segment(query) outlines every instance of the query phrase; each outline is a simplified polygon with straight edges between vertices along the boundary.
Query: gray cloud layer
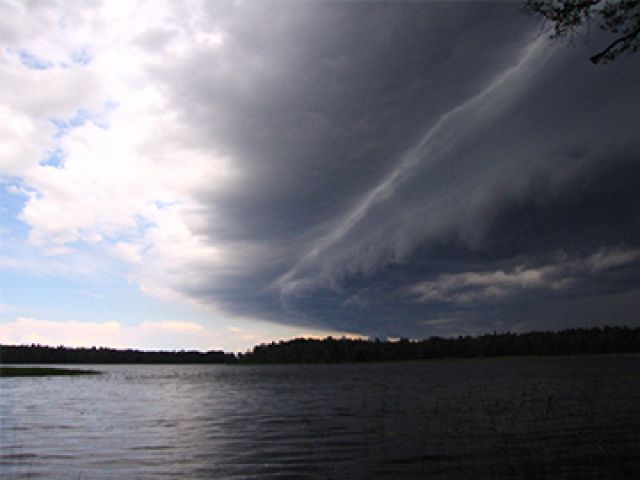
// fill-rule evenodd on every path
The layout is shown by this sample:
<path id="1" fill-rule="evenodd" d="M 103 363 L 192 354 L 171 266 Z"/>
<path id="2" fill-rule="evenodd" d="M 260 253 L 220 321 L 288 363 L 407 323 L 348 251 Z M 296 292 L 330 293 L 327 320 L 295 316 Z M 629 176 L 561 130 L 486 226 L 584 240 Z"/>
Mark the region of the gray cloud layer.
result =
<path id="1" fill-rule="evenodd" d="M 545 328 L 602 323 L 636 323 L 640 297 L 640 188 L 640 69 L 637 57 L 626 57 L 607 67 L 593 67 L 582 44 L 570 49 L 542 39 L 537 21 L 521 13 L 516 3 L 395 3 L 259 2 L 235 5 L 207 3 L 201 20 L 212 29 L 223 28 L 229 38 L 223 49 L 195 49 L 177 65 L 153 64 L 152 68 L 197 141 L 230 158 L 242 174 L 232 188 L 197 192 L 207 220 L 197 232 L 213 244 L 247 245 L 245 257 L 235 259 L 237 268 L 225 272 L 202 270 L 202 280 L 181 293 L 221 307 L 228 312 L 296 324 L 313 324 L 371 335 L 418 336 L 515 328 Z M 140 39 L 140 46 L 157 52 L 170 30 Z"/>

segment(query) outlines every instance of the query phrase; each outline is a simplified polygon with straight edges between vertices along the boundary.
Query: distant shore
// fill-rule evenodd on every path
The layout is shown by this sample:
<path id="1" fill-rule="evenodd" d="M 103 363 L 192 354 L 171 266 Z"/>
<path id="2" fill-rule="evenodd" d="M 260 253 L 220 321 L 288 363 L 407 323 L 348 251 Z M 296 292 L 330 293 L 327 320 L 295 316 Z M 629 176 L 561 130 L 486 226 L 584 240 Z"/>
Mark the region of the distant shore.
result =
<path id="1" fill-rule="evenodd" d="M 477 336 L 461 336 L 453 338 L 433 337 L 422 340 L 401 339 L 397 341 L 366 340 L 328 337 L 324 339 L 297 339 L 258 345 L 248 352 L 236 354 L 219 351 L 143 351 L 130 349 L 122 350 L 99 347 L 83 348 L 53 347 L 34 344 L 28 345 L 0 345 L 0 364 L 262 364 L 285 363 L 343 363 L 464 358 L 535 356 L 563 356 L 567 355 L 640 353 L 640 327 L 607 326 L 600 328 L 579 328 L 556 331 L 543 331 L 523 333 L 494 333 Z"/>
<path id="2" fill-rule="evenodd" d="M 93 375 L 101 373 L 99 372 L 91 370 L 86 370 L 62 368 L 34 367 L 0 367 L 0 377 L 22 377 L 26 376 L 30 377 L 37 376 L 66 376 L 70 375 L 74 376 L 79 375 Z"/>

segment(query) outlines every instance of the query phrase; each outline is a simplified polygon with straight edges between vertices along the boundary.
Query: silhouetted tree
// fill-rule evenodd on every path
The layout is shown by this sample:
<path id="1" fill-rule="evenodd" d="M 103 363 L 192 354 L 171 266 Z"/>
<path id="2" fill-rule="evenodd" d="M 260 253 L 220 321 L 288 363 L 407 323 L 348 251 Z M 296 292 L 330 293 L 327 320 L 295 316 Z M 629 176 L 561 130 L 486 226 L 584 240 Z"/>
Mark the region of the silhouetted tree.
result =
<path id="1" fill-rule="evenodd" d="M 301 338 L 256 346 L 249 353 L 237 355 L 220 351 L 199 352 L 195 351 L 157 351 L 119 350 L 107 348 L 83 348 L 51 347 L 38 345 L 0 346 L 0 363 L 39 363 L 44 364 L 159 363 L 164 364 L 187 363 L 309 363 L 335 363 L 413 360 L 531 355 L 562 355 L 616 353 L 640 353 L 640 328 L 624 327 L 585 328 L 569 329 L 556 332 L 494 333 L 473 337 L 469 336 L 453 338 L 433 337 L 423 340 L 377 341 L 329 337 L 322 340 Z"/>
<path id="2" fill-rule="evenodd" d="M 172 364 L 195 363 L 235 363 L 237 359 L 234 354 L 217 351 L 200 352 L 196 351 L 142 351 L 130 349 L 126 350 L 121 350 L 106 348 L 70 348 L 62 346 L 52 347 L 33 344 L 20 346 L 0 346 L 0 363 L 32 363 L 55 364 L 122 364 L 155 363 Z"/>
<path id="3" fill-rule="evenodd" d="M 571 40 L 579 28 L 585 24 L 589 25 L 594 24 L 600 29 L 616 36 L 607 47 L 589 58 L 594 64 L 607 63 L 615 59 L 624 51 L 635 52 L 640 48 L 640 0 L 526 0 L 525 10 L 542 16 L 553 24 L 552 38 L 567 38 Z"/>
<path id="4" fill-rule="evenodd" d="M 252 351 L 239 356 L 242 363 L 331 363 L 392 361 L 449 358 L 459 357 L 464 358 L 533 355 L 562 355 L 640 352 L 640 328 L 618 327 L 603 327 L 605 328 L 569 329 L 557 332 L 495 333 L 472 337 L 468 336 L 453 338 L 432 337 L 428 339 L 417 341 L 403 339 L 397 342 L 359 340 L 327 338 L 323 340 L 303 338 L 256 346 Z"/>

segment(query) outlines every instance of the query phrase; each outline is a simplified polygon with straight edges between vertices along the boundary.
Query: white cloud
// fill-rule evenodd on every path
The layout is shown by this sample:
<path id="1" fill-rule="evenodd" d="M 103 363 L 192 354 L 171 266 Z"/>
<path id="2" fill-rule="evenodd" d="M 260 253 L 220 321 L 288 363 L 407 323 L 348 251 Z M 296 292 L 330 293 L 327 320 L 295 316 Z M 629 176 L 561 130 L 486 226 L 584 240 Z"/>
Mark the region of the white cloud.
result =
<path id="1" fill-rule="evenodd" d="M 456 274 L 447 274 L 439 276 L 436 280 L 423 282 L 409 289 L 408 293 L 418 296 L 420 302 L 440 301 L 460 303 L 469 303 L 474 301 L 505 297 L 516 293 L 523 289 L 546 288 L 557 289 L 566 286 L 566 282 L 546 279 L 549 274 L 556 271 L 556 267 L 547 267 L 536 269 L 526 269 L 521 267 L 511 272 L 498 271 L 488 272 L 467 272 Z"/>
<path id="2" fill-rule="evenodd" d="M 226 27 L 234 24 L 240 33 L 247 28 L 232 7 L 224 16 L 204 12 L 202 3 L 195 1 L 185 5 L 160 1 L 136 3 L 107 1 L 71 7 L 66 4 L 34 7 L 13 4 L 5 18 L 13 18 L 1 40 L 0 79 L 4 87 L 0 98 L 0 171 L 0 175 L 18 177 L 28 197 L 19 218 L 29 226 L 29 243 L 46 255 L 67 254 L 84 242 L 98 255 L 105 254 L 130 266 L 129 279 L 149 294 L 170 299 L 195 297 L 189 293 L 226 285 L 230 276 L 278 262 L 278 248 L 258 240 L 219 241 L 217 237 L 215 194 L 246 188 L 241 182 L 254 173 L 241 170 L 243 165 L 262 169 L 259 159 L 243 163 L 233 157 L 234 150 L 217 145 L 210 125 L 205 129 L 197 122 L 225 123 L 228 98 L 258 101 L 262 82 L 288 73 L 284 65 L 241 44 Z M 292 247 L 286 254 L 286 268 L 294 267 L 274 284 L 284 294 L 310 282 L 322 281 L 358 261 L 380 263 L 379 252 L 352 255 L 349 249 L 335 248 L 376 205 L 387 201 L 420 163 L 432 161 L 461 130 L 463 135 L 480 116 L 492 116 L 507 96 L 518 93 L 539 57 L 541 41 L 526 47 L 518 61 L 495 77 L 494 82 L 441 117 L 404 159 L 345 215 L 327 223 L 329 231 L 314 242 L 309 234 L 304 242 L 310 246 L 296 263 Z M 51 66 L 42 70 L 26 67 L 19 52 L 28 52 Z M 53 151 L 63 152 L 59 166 L 41 165 L 42 160 Z M 267 35 L 292 27 L 286 23 L 267 28 Z M 194 107 L 207 113 L 195 119 L 184 114 Z M 196 298 L 217 308 L 212 294 Z M 251 22 L 261 10 L 244 10 Z M 83 62 L 72 61 L 79 52 L 84 52 Z M 202 205 L 201 193 L 205 192 L 209 203 Z"/>
<path id="3" fill-rule="evenodd" d="M 160 2 L 133 4 L 126 2 L 106 2 L 73 7 L 62 5 L 40 6 L 4 5 L 3 27 L 7 27 L 0 39 L 0 80 L 4 86 L 0 94 L 0 176 L 20 178 L 18 186 L 9 187 L 28 196 L 19 218 L 29 226 L 29 243 L 48 257 L 72 252 L 71 244 L 86 243 L 133 267 L 131 279 L 138 281 L 145 291 L 170 297 L 177 282 L 197 282 L 197 271 L 230 263 L 237 252 L 225 246 L 211 244 L 193 231 L 203 213 L 193 194 L 205 190 L 213 192 L 226 188 L 240 177 L 230 158 L 218 154 L 209 142 L 204 147 L 168 100 L 160 77 L 154 69 L 157 65 L 170 66 L 194 48 L 214 50 L 223 48 L 227 37 L 220 28 L 204 31 L 193 23 L 200 7 L 196 1 L 187 8 Z M 30 68 L 21 61 L 20 52 L 29 52 L 52 66 L 43 70 Z M 28 262 L 3 258 L 0 267 L 37 269 L 38 260 Z M 53 151 L 63 152 L 60 166 L 39 164 Z M 81 65 L 71 61 L 77 52 L 89 52 Z M 147 41 L 159 32 L 166 32 L 164 42 Z M 51 119 L 68 122 L 61 131 Z M 83 119 L 68 120 L 85 111 Z"/>
<path id="4" fill-rule="evenodd" d="M 0 323 L 0 342 L 4 344 L 27 344 L 36 343 L 53 346 L 62 345 L 74 347 L 85 346 L 100 346 L 118 348 L 161 349 L 175 349 L 177 345 L 193 349 L 208 350 L 220 348 L 222 342 L 222 333 L 204 327 L 196 323 L 180 321 L 146 322 L 133 326 L 127 326 L 115 321 L 102 323 L 70 321 L 65 322 L 44 320 L 22 317 L 18 317 L 12 321 Z"/>
<path id="5" fill-rule="evenodd" d="M 142 258 L 140 252 L 140 246 L 132 243 L 124 242 L 117 242 L 110 250 L 111 254 L 116 258 L 128 264 L 138 265 L 142 263 Z"/>
<path id="6" fill-rule="evenodd" d="M 447 302 L 463 304 L 502 298 L 518 294 L 525 290 L 561 290 L 571 287 L 577 278 L 630 264 L 640 259 L 640 250 L 601 249 L 586 258 L 569 259 L 564 256 L 558 259 L 557 263 L 534 268 L 518 267 L 510 271 L 501 271 L 468 272 L 440 275 L 435 280 L 421 282 L 405 290 L 407 294 L 416 298 L 420 302 Z"/>
<path id="7" fill-rule="evenodd" d="M 347 6 L 304 3 L 276 8 L 253 2 L 149 1 L 113 1 L 41 3 L 4 2 L 0 9 L 0 180 L 25 200 L 18 218 L 28 226 L 28 245 L 10 245 L 18 254 L 2 252 L 0 268 L 39 275 L 120 274 L 152 296 L 198 302 L 234 321 L 242 315 L 298 322 L 335 322 L 343 310 L 376 308 L 364 295 L 355 294 L 338 304 L 335 312 L 316 312 L 306 288 L 339 289 L 350 276 L 367 281 L 369 274 L 403 262 L 422 245 L 445 234 L 460 234 L 470 246 L 480 245 L 492 206 L 496 177 L 518 192 L 512 180 L 519 169 L 528 180 L 532 171 L 524 167 L 548 151 L 532 149 L 534 143 L 569 136 L 548 134 L 549 129 L 527 130 L 505 128 L 524 111 L 531 93 L 573 113 L 573 106 L 556 101 L 564 90 L 536 90 L 535 84 L 573 84 L 552 80 L 543 61 L 552 56 L 543 39 L 532 41 L 524 18 L 480 42 L 497 17 L 473 21 L 479 44 L 461 48 L 435 33 L 433 39 L 443 45 L 425 50 L 423 66 L 403 63 L 406 42 L 419 32 L 439 31 L 428 9 L 420 5 L 421 17 L 411 15 L 414 7 L 389 15 L 374 10 L 369 24 Z M 435 285 L 422 284 L 416 296 L 473 301 L 478 295 L 498 299 L 518 290 L 545 289 L 553 272 L 523 267 L 502 272 L 467 272 L 456 277 L 438 276 Z M 594 274 L 628 258 L 624 254 L 591 259 Z M 526 113 L 553 125 L 547 105 Z M 414 28 L 396 40 L 389 42 L 384 30 Z M 451 19 L 476 18 L 473 8 L 462 8 Z M 430 60 L 444 60 L 443 68 L 435 73 Z M 470 75 L 467 60 L 482 59 Z M 572 130 L 586 127 L 572 120 Z M 354 30 L 351 21 L 366 26 Z"/>
<path id="8" fill-rule="evenodd" d="M 145 322 L 135 325 L 124 325 L 117 321 L 102 322 L 70 321 L 55 321 L 16 316 L 13 320 L 5 321 L 0 320 L 0 344 L 15 345 L 38 343 L 44 345 L 54 346 L 85 347 L 98 346 L 116 348 L 132 348 L 148 350 L 159 350 L 194 349 L 202 351 L 211 350 L 223 350 L 233 352 L 245 351 L 257 344 L 270 342 L 278 339 L 298 337 L 323 338 L 327 335 L 357 337 L 352 334 L 312 329 L 290 329 L 279 331 L 271 331 L 263 326 L 258 329 L 234 326 L 216 329 L 207 327 L 193 321 L 169 321 Z M 0 306 L 0 313 L 7 313 L 15 310 L 12 306 Z"/>

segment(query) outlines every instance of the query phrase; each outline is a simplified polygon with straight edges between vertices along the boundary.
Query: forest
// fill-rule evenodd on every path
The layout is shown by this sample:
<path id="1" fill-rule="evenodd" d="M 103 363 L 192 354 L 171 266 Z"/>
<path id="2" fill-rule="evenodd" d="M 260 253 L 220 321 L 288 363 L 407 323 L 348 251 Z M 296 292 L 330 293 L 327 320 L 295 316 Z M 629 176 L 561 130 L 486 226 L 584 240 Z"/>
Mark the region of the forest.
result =
<path id="1" fill-rule="evenodd" d="M 131 349 L 121 350 L 109 348 L 71 348 L 62 346 L 54 347 L 33 344 L 29 345 L 13 346 L 6 345 L 0 346 L 0 363 L 11 364 L 148 364 L 232 363 L 237 361 L 235 354 L 218 351 L 199 352 L 195 351 L 143 351 Z"/>
<path id="2" fill-rule="evenodd" d="M 0 363 L 11 364 L 180 364 L 210 363 L 242 364 L 305 363 L 341 363 L 488 357 L 631 353 L 640 353 L 640 327 L 613 327 L 607 326 L 602 328 L 577 328 L 558 331 L 542 331 L 523 333 L 494 333 L 477 336 L 459 336 L 454 338 L 432 337 L 422 340 L 401 339 L 397 341 L 366 340 L 328 337 L 324 339 L 297 339 L 258 345 L 248 352 L 237 354 L 220 351 L 160 351 L 120 350 L 109 348 L 72 348 L 61 346 L 53 347 L 34 344 L 17 346 L 0 345 Z"/>
<path id="3" fill-rule="evenodd" d="M 454 338 L 433 337 L 417 341 L 405 339 L 394 341 L 339 339 L 329 337 L 322 340 L 308 339 L 298 339 L 256 346 L 250 353 L 238 355 L 241 363 L 328 363 L 421 360 L 451 358 L 497 357 L 512 356 L 632 353 L 640 352 L 640 328 L 625 327 L 586 328 L 568 329 L 555 332 L 549 331 L 522 333 L 495 333 L 478 336 L 461 336 Z"/>

